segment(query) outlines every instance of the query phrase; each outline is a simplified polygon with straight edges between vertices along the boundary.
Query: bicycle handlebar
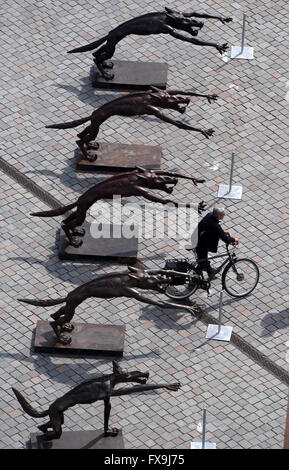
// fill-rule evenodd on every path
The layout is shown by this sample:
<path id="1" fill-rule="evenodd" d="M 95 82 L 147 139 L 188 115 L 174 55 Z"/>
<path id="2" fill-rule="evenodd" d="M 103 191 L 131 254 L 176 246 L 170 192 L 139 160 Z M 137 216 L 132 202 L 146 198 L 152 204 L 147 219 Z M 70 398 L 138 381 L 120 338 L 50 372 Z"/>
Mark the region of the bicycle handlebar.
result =
<path id="1" fill-rule="evenodd" d="M 226 247 L 228 247 L 230 245 L 237 246 L 239 245 L 235 242 L 229 242 L 231 243 L 226 243 Z"/>
<path id="2" fill-rule="evenodd" d="M 232 250 L 236 250 L 234 249 L 238 248 L 238 243 L 237 245 L 234 241 L 233 243 L 226 244 L 226 248 L 228 255 L 229 253 L 229 246 L 232 245 Z"/>

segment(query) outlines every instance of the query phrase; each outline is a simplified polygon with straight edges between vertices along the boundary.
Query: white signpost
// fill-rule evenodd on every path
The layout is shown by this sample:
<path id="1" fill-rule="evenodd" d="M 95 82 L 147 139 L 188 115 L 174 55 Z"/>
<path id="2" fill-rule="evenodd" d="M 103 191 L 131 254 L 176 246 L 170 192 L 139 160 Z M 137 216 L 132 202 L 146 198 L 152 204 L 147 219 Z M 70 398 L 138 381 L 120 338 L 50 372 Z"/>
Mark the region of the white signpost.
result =
<path id="1" fill-rule="evenodd" d="M 209 324 L 208 327 L 206 337 L 208 339 L 212 339 L 222 341 L 230 341 L 233 327 L 229 326 L 223 326 L 222 323 L 222 311 L 223 293 L 223 289 L 220 293 L 219 308 L 219 315 L 218 324 Z"/>
<path id="2" fill-rule="evenodd" d="M 206 427 L 206 410 L 204 407 L 203 411 L 202 430 L 202 442 L 196 441 L 191 442 L 191 449 L 216 449 L 216 443 L 207 442 L 205 441 Z"/>
<path id="3" fill-rule="evenodd" d="M 224 184 L 220 184 L 219 186 L 218 195 L 219 198 L 242 199 L 242 186 L 238 185 L 239 186 L 235 185 L 232 184 L 233 180 L 233 174 L 235 158 L 235 154 L 236 153 L 232 152 L 231 164 L 230 177 L 229 183 L 228 185 Z"/>
<path id="4" fill-rule="evenodd" d="M 240 59 L 253 60 L 254 58 L 254 48 L 249 46 L 245 46 L 245 39 L 246 19 L 246 14 L 243 14 L 242 40 L 241 45 L 242 46 L 232 46 L 231 49 L 231 59 Z"/>

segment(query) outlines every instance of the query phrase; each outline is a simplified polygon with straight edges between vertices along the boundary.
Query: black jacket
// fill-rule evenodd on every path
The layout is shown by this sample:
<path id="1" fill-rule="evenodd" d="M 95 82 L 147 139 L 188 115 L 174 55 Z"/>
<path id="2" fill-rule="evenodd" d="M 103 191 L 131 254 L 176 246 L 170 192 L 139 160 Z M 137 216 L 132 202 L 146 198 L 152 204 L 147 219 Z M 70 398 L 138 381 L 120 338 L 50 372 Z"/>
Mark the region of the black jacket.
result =
<path id="1" fill-rule="evenodd" d="M 235 240 L 234 238 L 227 235 L 224 231 L 220 225 L 219 221 L 211 214 L 213 213 L 209 213 L 198 223 L 198 247 L 206 248 L 210 251 L 216 253 L 218 248 L 218 243 L 219 239 L 223 240 L 227 244 L 234 242 Z"/>

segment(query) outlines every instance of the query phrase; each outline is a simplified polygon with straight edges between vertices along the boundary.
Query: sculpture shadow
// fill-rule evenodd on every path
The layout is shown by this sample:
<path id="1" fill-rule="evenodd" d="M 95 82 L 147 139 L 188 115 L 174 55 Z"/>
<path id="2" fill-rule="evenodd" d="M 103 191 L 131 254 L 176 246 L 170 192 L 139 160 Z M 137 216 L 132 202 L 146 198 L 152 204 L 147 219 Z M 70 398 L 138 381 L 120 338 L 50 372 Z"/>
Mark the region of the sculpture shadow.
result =
<path id="1" fill-rule="evenodd" d="M 77 384 L 72 378 L 71 371 L 75 372 L 75 375 L 79 376 L 79 382 L 82 380 L 90 380 L 93 375 L 87 372 L 94 370 L 94 375 L 100 374 L 99 373 L 96 368 L 104 363 L 110 364 L 112 359 L 107 357 L 103 359 L 95 358 L 91 358 L 88 360 L 93 361 L 93 364 L 83 361 L 82 363 L 72 364 L 73 363 L 54 364 L 50 355 L 39 355 L 35 358 L 33 358 L 33 354 L 37 354 L 30 349 L 30 357 L 26 357 L 20 353 L 12 353 L 0 352 L 0 358 L 11 358 L 11 360 L 17 360 L 23 363 L 28 363 L 33 364 L 33 370 L 37 372 L 40 375 L 44 375 L 53 380 L 55 382 L 73 387 Z M 80 356 L 75 355 L 72 357 L 79 359 Z M 57 355 L 53 355 L 53 357 L 58 357 Z M 70 374 L 66 374 L 65 372 L 70 372 Z M 69 355 L 64 357 L 70 357 Z"/>
<path id="2" fill-rule="evenodd" d="M 33 174 L 37 174 L 45 176 L 52 177 L 55 185 L 57 178 L 61 184 L 65 187 L 70 189 L 73 187 L 74 192 L 81 194 L 88 189 L 93 186 L 103 181 L 108 178 L 108 174 L 102 173 L 96 173 L 94 174 L 81 172 L 78 174 L 74 169 L 78 160 L 79 162 L 79 155 L 76 149 L 72 158 L 68 159 L 68 164 L 66 169 L 60 174 L 51 170 L 29 170 L 24 172 L 25 175 Z M 66 204 L 66 198 L 63 202 L 63 204 Z M 70 171 L 73 167 L 73 172 Z M 76 195 L 75 199 L 78 197 Z M 85 179 L 82 177 L 85 176 Z"/>
<path id="3" fill-rule="evenodd" d="M 117 265 L 110 262 L 101 262 L 98 264 L 93 264 L 85 263 L 85 273 L 79 273 L 81 270 L 81 265 L 78 269 L 78 275 L 74 276 L 70 273 L 75 272 L 75 263 L 67 261 L 64 263 L 59 260 L 56 265 L 55 258 L 56 253 L 51 253 L 51 256 L 46 260 L 40 260 L 34 257 L 28 257 L 14 256 L 8 257 L 9 260 L 25 262 L 29 265 L 39 265 L 45 268 L 49 274 L 63 282 L 69 282 L 74 285 L 78 286 L 86 282 L 93 280 L 97 275 L 102 274 L 103 268 L 110 268 L 114 271 L 126 269 L 126 264 L 121 264 Z M 166 253 L 158 253 L 148 258 L 138 258 L 134 266 L 138 268 L 147 268 L 147 262 L 157 259 L 157 260 L 166 258 Z M 86 279 L 79 281 L 79 274 L 85 274 Z"/>
<path id="4" fill-rule="evenodd" d="M 115 92 L 109 89 L 95 88 L 92 87 L 92 81 L 94 74 L 94 67 L 92 66 L 89 72 L 89 75 L 80 79 L 81 83 L 80 88 L 75 87 L 71 85 L 57 83 L 52 85 L 53 87 L 58 88 L 65 90 L 74 95 L 81 101 L 84 103 L 95 107 L 100 106 L 113 99 L 118 98 L 122 90 L 115 89 Z"/>
<path id="5" fill-rule="evenodd" d="M 93 186 L 116 174 L 122 172 L 110 172 L 112 171 L 104 172 L 106 171 L 93 172 L 75 171 L 76 164 L 80 159 L 80 154 L 78 149 L 75 149 L 74 154 L 68 161 L 67 168 L 60 174 L 52 170 L 45 169 L 39 170 L 29 170 L 22 172 L 27 176 L 33 174 L 37 174 L 45 176 L 52 177 L 55 184 L 56 179 L 65 187 L 71 189 L 73 185 L 73 190 L 77 193 L 81 194 L 88 189 Z M 174 167 L 172 168 L 168 168 L 167 171 L 176 172 L 181 172 L 181 168 Z M 63 204 L 67 203 L 64 200 Z M 75 185 L 73 182 L 74 179 Z"/>
<path id="6" fill-rule="evenodd" d="M 0 359 L 12 358 L 10 359 L 28 363 L 33 364 L 33 370 L 37 372 L 40 375 L 44 375 L 54 382 L 73 388 L 79 383 L 86 380 L 90 380 L 94 377 L 102 374 L 96 368 L 106 363 L 109 370 L 112 360 L 115 359 L 120 363 L 127 361 L 133 361 L 160 357 L 159 349 L 156 349 L 144 354 L 128 354 L 121 357 L 107 356 L 101 357 L 99 356 L 87 358 L 86 361 L 66 364 L 67 362 L 54 364 L 49 354 L 38 355 L 34 359 L 32 355 L 37 353 L 30 351 L 30 357 L 27 357 L 19 353 L 14 353 L 0 352 Z M 79 360 L 82 357 L 78 355 L 60 355 L 54 354 L 52 355 L 58 359 L 63 358 L 71 358 Z M 11 389 L 11 397 L 13 393 Z"/>
<path id="7" fill-rule="evenodd" d="M 181 312 L 176 309 L 168 309 L 156 307 L 147 306 L 142 308 L 142 312 L 139 317 L 139 320 L 153 321 L 156 328 L 160 329 L 172 329 L 177 331 L 182 330 L 189 328 L 197 323 L 200 319 L 198 317 L 191 315 L 188 311 L 182 310 Z M 192 320 L 184 324 L 180 325 L 177 323 L 178 319 L 184 316 L 184 315 L 192 317 Z"/>
<path id="8" fill-rule="evenodd" d="M 260 332 L 262 337 L 273 336 L 276 331 L 280 329 L 284 329 L 288 327 L 289 325 L 289 308 L 285 309 L 280 312 L 276 312 L 270 313 L 264 316 L 261 321 L 260 323 L 263 328 L 264 329 Z M 285 323 L 287 324 L 282 325 L 278 325 L 279 322 Z M 269 330 L 268 327 L 272 327 L 272 330 Z"/>
<path id="9" fill-rule="evenodd" d="M 27 262 L 30 265 L 40 265 L 44 267 L 54 277 L 59 279 L 65 282 L 70 282 L 78 286 L 85 282 L 88 282 L 96 277 L 103 268 L 112 267 L 112 270 L 116 270 L 115 267 L 118 269 L 125 270 L 126 266 L 125 264 L 106 262 L 101 261 L 97 264 L 92 264 L 88 262 L 76 262 L 79 264 L 85 264 L 87 268 L 90 267 L 85 272 L 87 279 L 83 281 L 79 281 L 79 276 L 72 276 L 69 272 L 75 272 L 75 262 L 71 261 L 72 262 L 67 261 L 63 262 L 59 260 L 57 264 L 55 264 L 56 248 L 55 249 L 55 253 L 52 253 L 48 260 L 43 261 L 33 257 L 9 257 L 8 259 L 15 261 Z M 145 267 L 144 261 L 145 263 L 146 259 L 139 258 L 134 266 L 139 267 Z M 160 254 L 153 256 L 149 259 L 160 259 Z M 63 269 L 59 269 L 60 266 Z"/>
<path id="10" fill-rule="evenodd" d="M 219 298 L 214 304 L 210 305 L 205 304 L 200 302 L 200 306 L 205 309 L 207 313 L 214 312 L 218 313 L 219 303 Z M 233 298 L 229 297 L 230 298 L 225 299 L 222 304 L 224 306 L 230 305 L 240 301 L 241 300 L 237 298 Z"/>

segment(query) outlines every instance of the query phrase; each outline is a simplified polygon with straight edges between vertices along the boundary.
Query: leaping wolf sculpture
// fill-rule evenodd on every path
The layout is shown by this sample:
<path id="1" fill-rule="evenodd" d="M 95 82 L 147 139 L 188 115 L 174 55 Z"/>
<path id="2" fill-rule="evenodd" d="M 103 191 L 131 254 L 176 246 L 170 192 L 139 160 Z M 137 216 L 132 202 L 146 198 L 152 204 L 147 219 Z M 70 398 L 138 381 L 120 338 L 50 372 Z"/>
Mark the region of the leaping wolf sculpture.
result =
<path id="1" fill-rule="evenodd" d="M 140 293 L 137 289 L 152 290 L 164 294 L 170 281 L 170 277 L 174 275 L 181 275 L 177 271 L 161 269 L 155 270 L 145 270 L 133 267 L 128 267 L 128 271 L 108 273 L 100 276 L 76 288 L 63 298 L 51 300 L 17 299 L 21 302 L 36 306 L 47 307 L 64 303 L 66 304 L 53 314 L 51 316 L 53 320 L 50 324 L 55 333 L 58 340 L 63 344 L 71 344 L 71 336 L 63 333 L 73 331 L 73 326 L 71 322 L 77 308 L 82 302 L 91 297 L 108 299 L 122 297 L 133 298 L 138 301 L 164 308 L 175 308 L 187 310 L 192 314 L 196 314 L 200 312 L 198 306 L 185 305 L 162 301 L 152 299 Z"/>
<path id="2" fill-rule="evenodd" d="M 160 170 L 147 170 L 137 166 L 135 171 L 115 175 L 96 185 L 91 188 L 78 198 L 76 202 L 56 209 L 42 212 L 32 213 L 31 216 L 48 217 L 52 217 L 62 215 L 74 208 L 77 207 L 76 211 L 72 212 L 62 223 L 61 225 L 71 245 L 75 247 L 81 246 L 82 240 L 76 236 L 85 235 L 85 230 L 79 226 L 84 223 L 88 209 L 97 201 L 101 199 L 112 199 L 114 195 L 120 195 L 125 197 L 134 196 L 141 196 L 150 201 L 157 202 L 163 204 L 171 203 L 177 206 L 178 202 L 173 200 L 161 197 L 151 193 L 148 189 L 155 189 L 163 191 L 167 193 L 172 193 L 174 187 L 178 182 L 178 178 L 190 179 L 196 185 L 205 181 L 205 180 L 191 177 L 171 172 Z M 201 213 L 205 210 L 205 204 L 203 201 L 198 204 L 198 212 Z"/>
<path id="3" fill-rule="evenodd" d="M 164 12 L 155 12 L 142 15 L 125 22 L 109 32 L 106 36 L 85 46 L 79 47 L 67 52 L 73 53 L 90 51 L 99 48 L 93 53 L 94 61 L 102 76 L 107 80 L 112 80 L 115 76 L 104 69 L 113 68 L 113 62 L 105 62 L 112 58 L 117 44 L 127 36 L 134 34 L 143 36 L 161 34 L 166 34 L 178 39 L 200 46 L 210 46 L 216 48 L 221 54 L 229 48 L 227 43 L 220 45 L 213 42 L 203 41 L 196 38 L 199 29 L 203 27 L 204 23 L 190 18 L 219 19 L 223 24 L 231 22 L 233 18 L 225 17 L 215 16 L 193 12 L 181 13 L 166 7 Z M 191 37 L 181 34 L 178 30 L 188 33 Z"/>
<path id="4" fill-rule="evenodd" d="M 39 411 L 33 408 L 19 391 L 12 387 L 12 389 L 23 410 L 31 417 L 38 418 L 49 416 L 49 422 L 37 427 L 43 432 L 42 439 L 46 441 L 60 438 L 62 433 L 62 426 L 64 423 L 64 412 L 68 409 L 76 405 L 91 404 L 99 400 L 103 400 L 104 404 L 104 436 L 116 436 L 119 431 L 117 428 L 109 428 L 109 420 L 111 408 L 110 398 L 114 396 L 119 396 L 160 389 L 166 389 L 170 391 L 177 391 L 181 386 L 179 382 L 167 384 L 147 384 L 149 372 L 142 372 L 137 370 L 130 372 L 123 370 L 117 362 L 113 360 L 113 373 L 99 376 L 83 382 L 56 400 L 44 411 Z M 131 382 L 139 384 L 134 386 L 115 389 L 115 386 L 121 383 L 131 383 Z"/>
<path id="5" fill-rule="evenodd" d="M 180 95 L 204 97 L 210 102 L 217 100 L 217 95 L 206 95 L 188 91 L 172 90 L 168 90 L 164 91 L 152 86 L 150 90 L 135 93 L 131 93 L 109 102 L 92 112 L 90 116 L 67 123 L 54 124 L 46 126 L 46 128 L 61 129 L 74 128 L 90 120 L 91 124 L 76 136 L 79 138 L 76 142 L 83 155 L 87 160 L 92 161 L 96 160 L 96 155 L 92 157 L 87 154 L 87 149 L 99 149 L 99 143 L 92 143 L 99 133 L 99 129 L 101 124 L 114 115 L 130 117 L 140 115 L 149 115 L 154 116 L 166 122 L 174 125 L 180 128 L 202 133 L 207 139 L 214 134 L 214 129 L 207 130 L 193 127 L 181 121 L 173 119 L 162 112 L 157 108 L 172 109 L 184 114 L 187 106 L 190 102 L 190 98 L 184 98 L 176 95 Z M 179 106 L 182 104 L 186 106 Z"/>

